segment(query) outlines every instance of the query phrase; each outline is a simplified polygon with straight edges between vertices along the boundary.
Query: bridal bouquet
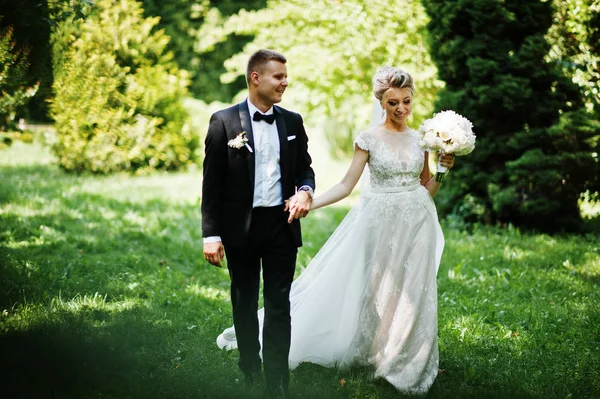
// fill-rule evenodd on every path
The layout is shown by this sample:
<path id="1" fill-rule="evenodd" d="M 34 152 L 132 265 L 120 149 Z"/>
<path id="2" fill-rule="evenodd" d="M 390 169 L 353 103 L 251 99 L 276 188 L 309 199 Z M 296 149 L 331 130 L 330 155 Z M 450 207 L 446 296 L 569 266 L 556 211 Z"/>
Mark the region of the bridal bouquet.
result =
<path id="1" fill-rule="evenodd" d="M 475 144 L 475 135 L 472 130 L 472 123 L 466 118 L 450 110 L 437 113 L 431 118 L 424 121 L 419 128 L 419 132 L 421 136 L 419 143 L 423 149 L 432 152 L 439 152 L 443 155 L 445 154 L 466 155 L 473 151 Z M 438 163 L 436 178 L 436 182 L 442 182 L 448 169 Z"/>

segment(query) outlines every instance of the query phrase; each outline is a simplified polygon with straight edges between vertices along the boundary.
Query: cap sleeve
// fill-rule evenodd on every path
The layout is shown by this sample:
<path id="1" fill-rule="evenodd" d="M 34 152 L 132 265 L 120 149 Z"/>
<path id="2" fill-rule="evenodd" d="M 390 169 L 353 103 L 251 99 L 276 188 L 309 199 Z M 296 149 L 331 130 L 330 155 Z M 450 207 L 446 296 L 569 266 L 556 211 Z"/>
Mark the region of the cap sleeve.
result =
<path id="1" fill-rule="evenodd" d="M 353 143 L 358 146 L 360 148 L 365 151 L 369 151 L 369 142 L 370 142 L 368 134 L 367 136 L 367 131 L 362 131 L 356 138 Z"/>

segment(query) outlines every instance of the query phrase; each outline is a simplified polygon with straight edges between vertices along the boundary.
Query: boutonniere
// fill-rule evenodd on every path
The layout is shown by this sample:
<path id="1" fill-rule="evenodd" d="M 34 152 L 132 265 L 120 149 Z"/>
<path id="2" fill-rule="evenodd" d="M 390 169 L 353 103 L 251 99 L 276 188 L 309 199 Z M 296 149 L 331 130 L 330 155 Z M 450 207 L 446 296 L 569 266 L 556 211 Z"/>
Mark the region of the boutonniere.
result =
<path id="1" fill-rule="evenodd" d="M 248 151 L 252 153 L 253 151 L 249 144 L 248 143 L 248 138 L 246 137 L 246 133 L 247 132 L 243 131 L 242 132 L 235 137 L 235 138 L 228 141 L 228 146 L 235 149 L 240 149 L 245 146 L 248 150 Z"/>

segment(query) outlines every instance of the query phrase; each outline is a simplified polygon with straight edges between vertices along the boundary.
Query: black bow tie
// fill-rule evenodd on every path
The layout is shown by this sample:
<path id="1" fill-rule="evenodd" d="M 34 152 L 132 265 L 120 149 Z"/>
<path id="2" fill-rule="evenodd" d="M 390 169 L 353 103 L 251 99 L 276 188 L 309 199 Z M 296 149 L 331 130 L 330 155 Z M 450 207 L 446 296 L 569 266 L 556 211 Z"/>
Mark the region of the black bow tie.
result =
<path id="1" fill-rule="evenodd" d="M 256 111 L 253 116 L 253 120 L 255 121 L 259 121 L 262 120 L 270 124 L 272 124 L 275 120 L 275 116 L 274 114 L 266 115 L 263 114 L 257 111 Z"/>

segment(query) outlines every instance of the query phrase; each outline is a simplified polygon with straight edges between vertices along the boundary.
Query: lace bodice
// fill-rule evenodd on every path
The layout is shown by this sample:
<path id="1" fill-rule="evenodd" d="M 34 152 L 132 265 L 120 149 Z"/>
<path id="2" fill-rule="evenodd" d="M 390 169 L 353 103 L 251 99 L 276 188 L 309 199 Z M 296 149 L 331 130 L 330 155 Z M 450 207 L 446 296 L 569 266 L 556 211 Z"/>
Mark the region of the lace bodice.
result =
<path id="1" fill-rule="evenodd" d="M 360 133 L 354 143 L 364 150 L 369 152 L 370 188 L 374 190 L 413 186 L 420 182 L 420 177 L 424 164 L 424 150 L 418 145 L 419 135 L 417 131 L 411 130 L 401 133 L 389 131 L 379 127 L 374 127 Z"/>

